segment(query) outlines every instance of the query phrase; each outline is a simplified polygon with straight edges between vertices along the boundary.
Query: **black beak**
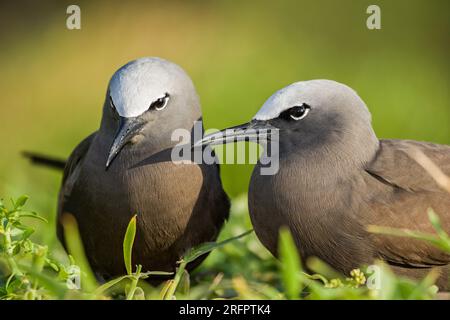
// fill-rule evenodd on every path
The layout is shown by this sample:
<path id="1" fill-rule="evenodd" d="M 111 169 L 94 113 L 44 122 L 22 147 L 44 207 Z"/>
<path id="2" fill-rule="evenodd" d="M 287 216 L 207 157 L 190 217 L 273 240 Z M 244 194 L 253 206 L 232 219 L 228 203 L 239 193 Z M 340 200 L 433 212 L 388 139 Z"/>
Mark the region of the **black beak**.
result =
<path id="1" fill-rule="evenodd" d="M 262 140 L 270 140 L 272 135 L 273 130 L 279 130 L 267 122 L 268 121 L 253 120 L 252 121 L 244 124 L 233 127 L 227 128 L 215 133 L 204 136 L 201 140 L 197 141 L 193 146 L 193 148 L 208 145 L 217 145 L 236 142 L 241 141 L 251 141 L 259 143 Z"/>
<path id="2" fill-rule="evenodd" d="M 124 146 L 142 129 L 143 123 L 140 119 L 135 117 L 131 118 L 120 117 L 119 126 L 110 149 L 107 160 L 105 169 L 107 170 L 113 161 L 119 153 Z"/>

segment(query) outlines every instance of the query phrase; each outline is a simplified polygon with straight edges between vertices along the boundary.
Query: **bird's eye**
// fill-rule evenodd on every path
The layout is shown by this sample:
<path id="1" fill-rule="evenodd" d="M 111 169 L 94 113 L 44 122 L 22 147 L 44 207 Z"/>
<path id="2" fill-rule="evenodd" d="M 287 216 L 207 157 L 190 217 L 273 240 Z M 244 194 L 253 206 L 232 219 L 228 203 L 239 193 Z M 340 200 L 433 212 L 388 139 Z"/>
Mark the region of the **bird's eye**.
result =
<path id="1" fill-rule="evenodd" d="M 307 116 L 310 110 L 310 106 L 304 103 L 302 105 L 293 107 L 288 110 L 290 118 L 296 121 L 303 119 Z"/>
<path id="2" fill-rule="evenodd" d="M 169 100 L 169 95 L 167 92 L 164 96 L 158 99 L 153 102 L 152 103 L 149 108 L 151 110 L 155 110 L 159 111 L 164 109 L 166 107 Z"/>

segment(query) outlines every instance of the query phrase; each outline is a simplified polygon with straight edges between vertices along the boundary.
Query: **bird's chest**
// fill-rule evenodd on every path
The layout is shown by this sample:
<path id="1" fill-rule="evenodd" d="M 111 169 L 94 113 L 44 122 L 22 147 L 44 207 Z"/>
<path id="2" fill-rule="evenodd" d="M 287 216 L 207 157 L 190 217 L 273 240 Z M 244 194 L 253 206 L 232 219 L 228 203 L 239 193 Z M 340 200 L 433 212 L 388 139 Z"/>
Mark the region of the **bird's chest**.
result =
<path id="1" fill-rule="evenodd" d="M 196 165 L 177 165 L 170 162 L 163 162 L 136 167 L 122 168 L 116 171 L 92 170 L 87 170 L 80 181 L 85 180 L 83 184 L 90 186 L 89 190 L 78 190 L 84 193 L 83 197 L 90 203 L 91 207 L 109 217 L 119 218 L 123 216 L 142 215 L 147 219 L 153 218 L 161 221 L 178 217 L 181 212 L 186 212 L 193 206 L 202 187 L 203 179 L 200 167 Z"/>
<path id="2" fill-rule="evenodd" d="M 338 179 L 328 179 L 322 176 L 311 177 L 305 170 L 290 169 L 282 168 L 274 175 L 261 175 L 257 166 L 252 175 L 249 190 L 249 203 L 251 214 L 256 216 L 263 215 L 265 219 L 274 216 L 279 216 L 285 220 L 294 220 L 313 218 L 317 219 L 331 209 L 336 207 L 337 198 L 343 198 L 344 191 L 339 183 Z"/>
<path id="3" fill-rule="evenodd" d="M 126 166 L 119 160 L 107 171 L 100 167 L 95 162 L 87 163 L 84 167 L 70 197 L 66 203 L 64 210 L 75 215 L 79 222 L 80 232 L 90 248 L 97 248 L 95 252 L 103 250 L 105 240 L 111 241 L 110 247 L 120 247 L 127 226 L 132 216 L 137 215 L 137 222 L 138 234 L 137 245 L 161 250 L 175 241 L 182 235 L 191 218 L 203 184 L 203 175 L 200 167 L 192 164 L 177 165 L 171 162 L 164 161 L 139 165 L 134 165 L 139 162 L 129 162 Z"/>
<path id="4" fill-rule="evenodd" d="M 280 164 L 280 169 L 277 174 L 265 176 L 260 174 L 257 166 L 252 176 L 249 191 L 249 210 L 255 231 L 260 239 L 273 254 L 277 253 L 279 229 L 284 226 L 288 227 L 293 235 L 302 256 L 314 255 L 319 256 L 322 248 L 335 246 L 343 234 L 351 233 L 350 227 L 354 218 L 353 213 L 359 210 L 355 207 L 360 205 L 357 181 L 346 182 L 337 176 L 331 177 L 324 173 L 320 175 L 312 174 L 300 166 L 292 168 Z"/>

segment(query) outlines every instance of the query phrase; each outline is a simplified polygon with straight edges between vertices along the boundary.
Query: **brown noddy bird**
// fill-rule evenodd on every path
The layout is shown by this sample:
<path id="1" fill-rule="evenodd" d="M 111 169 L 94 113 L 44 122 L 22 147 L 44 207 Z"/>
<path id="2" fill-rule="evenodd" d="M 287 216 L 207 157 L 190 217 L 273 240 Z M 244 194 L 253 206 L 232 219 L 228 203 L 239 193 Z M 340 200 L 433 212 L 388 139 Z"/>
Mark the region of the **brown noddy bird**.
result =
<path id="1" fill-rule="evenodd" d="M 202 117 L 199 99 L 191 79 L 178 65 L 159 58 L 141 58 L 125 65 L 112 76 L 107 91 L 100 128 L 80 143 L 71 154 L 65 166 L 58 204 L 58 218 L 67 213 L 76 217 L 87 257 L 95 273 L 101 278 L 105 279 L 126 273 L 123 260 L 122 243 L 127 226 L 133 215 L 137 213 L 137 231 L 133 251 L 133 264 L 141 264 L 144 270 L 174 271 L 176 264 L 188 249 L 202 243 L 215 240 L 229 214 L 229 200 L 222 187 L 218 164 L 181 163 L 171 162 L 171 152 L 177 142 L 170 138 L 175 129 L 193 130 L 194 123 Z M 27 154 L 35 162 L 60 168 L 64 162 L 54 159 Z M 202 256 L 187 267 L 191 270 L 206 257 Z M 63 228 L 58 223 L 58 237 L 63 243 Z"/>
<path id="2" fill-rule="evenodd" d="M 260 174 L 261 162 L 256 165 L 251 178 L 249 189 L 249 210 L 255 231 L 260 240 L 273 254 L 277 255 L 278 230 L 283 226 L 287 226 L 293 234 L 300 256 L 305 259 L 311 256 L 318 257 L 339 271 L 347 274 L 354 268 L 371 263 L 378 257 L 389 263 L 396 272 L 416 278 L 422 277 L 435 266 L 440 272 L 439 286 L 444 289 L 448 284 L 450 256 L 424 241 L 372 234 L 367 231 L 368 224 L 434 232 L 426 211 L 431 207 L 439 214 L 444 230 L 450 231 L 450 194 L 440 188 L 430 175 L 408 154 L 412 147 L 419 149 L 440 167 L 445 174 L 450 174 L 450 146 L 406 140 L 379 140 L 372 129 L 370 112 L 356 92 L 347 86 L 330 80 L 313 80 L 295 83 L 277 92 L 268 99 L 251 122 L 204 137 L 197 145 L 211 145 L 246 139 L 250 140 L 262 132 L 267 135 L 267 129 L 277 129 L 279 137 L 279 171 L 273 175 Z"/>

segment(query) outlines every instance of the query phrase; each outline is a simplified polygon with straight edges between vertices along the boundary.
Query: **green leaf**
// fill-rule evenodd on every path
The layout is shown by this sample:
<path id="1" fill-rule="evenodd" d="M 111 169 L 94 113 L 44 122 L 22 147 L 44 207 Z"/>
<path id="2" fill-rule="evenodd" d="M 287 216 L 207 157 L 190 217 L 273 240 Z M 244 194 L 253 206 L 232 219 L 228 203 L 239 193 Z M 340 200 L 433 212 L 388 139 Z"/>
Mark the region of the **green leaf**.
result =
<path id="1" fill-rule="evenodd" d="M 73 257 L 82 271 L 81 274 L 81 284 L 84 289 L 88 292 L 93 292 L 97 286 L 97 282 L 86 257 L 84 249 L 78 229 L 78 226 L 76 220 L 72 215 L 68 214 L 64 214 L 61 220 L 64 230 L 64 235 L 68 250 L 69 254 Z"/>
<path id="2" fill-rule="evenodd" d="M 46 260 L 46 264 L 52 269 L 57 272 L 59 272 L 61 268 L 59 267 L 57 262 L 53 262 L 52 260 L 47 257 Z"/>
<path id="3" fill-rule="evenodd" d="M 432 209 L 429 209 L 428 212 L 428 216 L 430 221 L 435 229 L 442 230 L 439 217 L 438 216 Z"/>
<path id="4" fill-rule="evenodd" d="M 450 238 L 448 234 L 443 230 L 440 220 L 439 216 L 431 209 L 428 210 L 428 215 L 429 219 L 435 230 L 438 235 L 443 242 L 442 244 L 446 251 L 450 252 Z"/>
<path id="5" fill-rule="evenodd" d="M 280 230 L 279 252 L 281 267 L 281 274 L 283 285 L 285 289 L 286 295 L 289 299 L 298 299 L 301 289 L 300 275 L 301 269 L 301 265 L 300 260 L 296 246 L 294 241 L 288 229 L 284 228 Z"/>
<path id="6" fill-rule="evenodd" d="M 125 275 L 111 280 L 98 287 L 94 292 L 94 294 L 99 295 L 116 285 L 122 281 L 126 279 L 129 279 L 133 277 L 130 275 Z"/>
<path id="7" fill-rule="evenodd" d="M 341 279 L 341 280 L 345 279 L 345 276 L 341 274 L 334 269 L 326 263 L 320 259 L 316 257 L 309 257 L 306 261 L 306 265 L 310 271 L 315 272 L 312 276 L 319 275 L 325 278 L 323 279 L 327 281 L 329 280 L 327 279 Z"/>
<path id="8" fill-rule="evenodd" d="M 167 300 L 166 298 L 168 294 L 169 290 L 172 286 L 174 281 L 173 279 L 166 281 L 162 288 L 161 289 L 159 294 L 159 298 L 162 300 Z"/>
<path id="9" fill-rule="evenodd" d="M 427 297 L 432 298 L 433 294 L 430 294 L 430 290 L 434 285 L 439 276 L 439 272 L 437 270 L 433 269 L 426 275 L 428 276 L 425 277 L 416 285 L 414 287 L 408 294 L 407 299 L 410 300 L 415 300 L 427 298 Z"/>
<path id="10" fill-rule="evenodd" d="M 21 265 L 20 267 L 27 272 L 48 290 L 52 292 L 58 299 L 63 299 L 65 296 L 68 290 L 67 286 L 44 273 L 26 265 Z"/>
<path id="11" fill-rule="evenodd" d="M 43 217 L 39 215 L 35 212 L 34 212 L 25 211 L 19 214 L 20 217 L 28 217 L 37 219 L 42 221 L 46 223 L 48 223 L 48 220 Z"/>
<path id="12" fill-rule="evenodd" d="M 443 240 L 442 237 L 439 237 L 434 234 L 427 233 L 418 231 L 414 231 L 406 229 L 399 229 L 395 228 L 378 226 L 374 225 L 368 225 L 367 230 L 372 233 L 388 235 L 402 237 L 407 237 L 416 239 L 426 241 L 444 251 L 450 252 L 450 241 Z"/>
<path id="13" fill-rule="evenodd" d="M 23 232 L 21 235 L 21 239 L 24 240 L 30 237 L 35 231 L 33 228 L 22 225 L 18 225 L 17 224 L 16 229 L 24 231 Z"/>
<path id="14" fill-rule="evenodd" d="M 5 285 L 5 287 L 7 290 L 10 284 L 14 278 L 16 274 L 13 272 L 8 278 Z"/>
<path id="15" fill-rule="evenodd" d="M 145 300 L 145 294 L 144 290 L 140 287 L 136 287 L 135 292 L 134 290 L 134 295 L 133 299 L 136 300 Z"/>
<path id="16" fill-rule="evenodd" d="M 164 300 L 171 300 L 175 299 L 175 293 L 178 287 L 185 270 L 187 263 L 186 261 L 182 260 L 178 268 L 177 269 L 175 276 L 173 280 L 168 287 L 167 291 L 164 297 Z"/>
<path id="17" fill-rule="evenodd" d="M 27 195 L 21 195 L 14 203 L 14 210 L 17 210 L 23 207 L 26 203 L 29 198 Z"/>
<path id="18" fill-rule="evenodd" d="M 230 242 L 234 241 L 250 234 L 254 230 L 247 230 L 249 231 L 243 233 L 239 235 L 217 243 L 215 242 L 210 242 L 204 243 L 198 246 L 193 248 L 187 252 L 183 259 L 186 263 L 192 262 L 193 261 L 199 257 L 217 248 L 221 247 Z"/>
<path id="19" fill-rule="evenodd" d="M 122 281 L 126 279 L 132 279 L 134 276 L 134 274 L 130 275 L 126 274 L 128 275 L 121 276 L 117 278 L 115 278 L 105 283 L 97 288 L 94 292 L 95 295 L 100 295 L 106 291 L 113 287 Z M 150 272 L 141 273 L 139 277 L 141 279 L 145 279 L 152 275 L 172 275 L 173 273 L 174 272 L 153 271 L 148 271 Z"/>
<path id="20" fill-rule="evenodd" d="M 182 292 L 182 294 L 187 296 L 189 293 L 191 285 L 190 276 L 188 272 L 189 271 L 184 270 L 183 274 L 182 274 L 178 290 L 181 292 Z"/>
<path id="21" fill-rule="evenodd" d="M 171 300 L 175 298 L 175 292 L 177 289 L 185 270 L 187 264 L 193 261 L 199 257 L 215 249 L 223 246 L 226 244 L 236 240 L 245 236 L 253 232 L 253 230 L 249 230 L 235 237 L 230 238 L 221 242 L 207 242 L 193 248 L 186 253 L 181 261 L 173 280 L 167 287 L 167 291 L 164 293 L 163 298 L 165 300 Z"/>
<path id="22" fill-rule="evenodd" d="M 147 271 L 149 272 L 144 272 L 140 274 L 140 279 L 144 279 L 148 278 L 148 277 L 153 275 L 154 276 L 169 276 L 174 274 L 173 272 L 157 271 Z"/>
<path id="23" fill-rule="evenodd" d="M 124 239 L 123 244 L 123 249 L 124 261 L 127 272 L 129 275 L 132 274 L 132 250 L 135 238 L 136 232 L 136 215 L 134 215 L 130 221 L 127 228 Z"/>

